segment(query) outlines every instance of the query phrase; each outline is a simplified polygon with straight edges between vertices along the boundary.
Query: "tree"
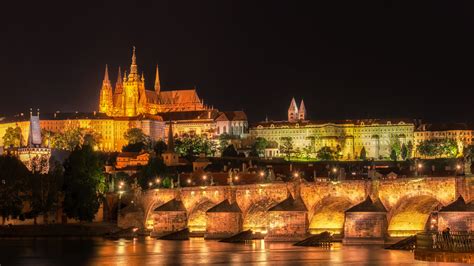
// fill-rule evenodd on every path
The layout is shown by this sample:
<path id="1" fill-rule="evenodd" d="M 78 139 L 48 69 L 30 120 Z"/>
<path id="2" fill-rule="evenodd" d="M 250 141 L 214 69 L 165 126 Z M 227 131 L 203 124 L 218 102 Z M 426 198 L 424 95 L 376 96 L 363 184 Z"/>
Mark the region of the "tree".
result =
<path id="1" fill-rule="evenodd" d="M 24 141 L 22 135 L 21 129 L 20 127 L 16 127 L 14 128 L 11 127 L 7 128 L 5 133 L 3 137 L 4 147 L 19 147 L 23 145 L 24 143 Z"/>
<path id="2" fill-rule="evenodd" d="M 103 166 L 96 152 L 88 145 L 84 145 L 75 149 L 64 163 L 64 211 L 67 217 L 78 219 L 82 221 L 92 221 L 99 208 L 101 200 L 106 188 L 105 183 L 105 178 L 102 170 Z"/>
<path id="3" fill-rule="evenodd" d="M 127 145 L 122 147 L 122 151 L 125 152 L 139 152 L 146 149 L 146 147 L 144 143 L 142 142 L 137 142 L 139 143 L 133 143 L 127 144 Z"/>
<path id="4" fill-rule="evenodd" d="M 155 142 L 153 146 L 153 149 L 157 155 L 160 155 L 167 150 L 167 146 L 165 142 L 161 140 L 159 140 Z"/>
<path id="5" fill-rule="evenodd" d="M 390 138 L 390 147 L 391 151 L 390 158 L 395 161 L 399 156 L 401 152 L 401 143 L 399 137 L 396 135 L 391 135 Z M 394 155 L 395 160 L 392 157 L 392 153 L 396 154 Z"/>
<path id="6" fill-rule="evenodd" d="M 27 183 L 29 172 L 25 165 L 15 157 L 11 156 L 0 156 L 0 214 L 2 217 L 2 224 L 4 224 L 6 219 L 20 215 L 22 211 L 23 205 L 22 195 L 24 195 L 27 187 Z"/>
<path id="7" fill-rule="evenodd" d="M 282 137 L 281 139 L 280 152 L 286 156 L 287 160 L 291 160 L 291 156 L 294 150 L 293 147 L 293 139 L 290 137 Z"/>
<path id="8" fill-rule="evenodd" d="M 362 147 L 361 151 L 360 152 L 360 159 L 362 160 L 366 160 L 367 158 L 367 154 L 365 148 L 366 147 Z"/>
<path id="9" fill-rule="evenodd" d="M 127 140 L 128 144 L 143 143 L 146 145 L 147 145 L 150 143 L 150 139 L 141 129 L 137 128 L 131 128 L 127 130 L 127 131 L 124 135 L 125 140 Z"/>
<path id="10" fill-rule="evenodd" d="M 316 158 L 323 161 L 327 161 L 334 160 L 336 157 L 336 151 L 332 150 L 330 147 L 326 146 L 325 146 L 316 152 Z"/>
<path id="11" fill-rule="evenodd" d="M 397 157 L 398 158 L 396 150 L 393 148 L 392 149 L 390 155 L 391 160 L 396 161 L 397 161 Z"/>
<path id="12" fill-rule="evenodd" d="M 406 143 L 403 143 L 401 148 L 400 155 L 403 160 L 407 160 L 409 158 L 407 145 L 404 144 Z"/>
<path id="13" fill-rule="evenodd" d="M 166 166 L 164 163 L 162 158 L 157 156 L 154 156 L 149 159 L 148 164 L 141 168 L 141 169 L 138 175 L 138 183 L 140 187 L 144 190 L 149 188 L 149 183 L 152 182 L 154 183 L 156 178 L 164 175 L 168 174 Z"/>
<path id="14" fill-rule="evenodd" d="M 81 135 L 82 135 L 82 141 L 81 145 L 88 145 L 94 148 L 98 147 L 101 144 L 102 140 L 102 135 L 99 133 L 92 130 L 84 130 Z"/>
<path id="15" fill-rule="evenodd" d="M 238 155 L 238 154 L 233 144 L 231 144 L 227 146 L 222 153 L 222 157 L 237 157 Z"/>
<path id="16" fill-rule="evenodd" d="M 413 143 L 410 141 L 408 141 L 407 148 L 407 159 L 410 159 L 413 153 Z"/>
<path id="17" fill-rule="evenodd" d="M 183 136 L 175 140 L 175 151 L 181 155 L 190 159 L 202 153 L 206 155 L 213 155 L 216 151 L 216 145 L 205 137 L 204 136 L 190 135 L 183 135 Z"/>
<path id="18" fill-rule="evenodd" d="M 267 148 L 269 143 L 268 142 L 265 138 L 261 137 L 257 137 L 252 147 L 252 151 L 253 151 L 259 156 L 263 154 L 264 154 L 264 150 Z"/>
<path id="19" fill-rule="evenodd" d="M 54 161 L 48 173 L 42 173 L 42 171 L 36 171 L 32 172 L 29 178 L 29 185 L 30 195 L 29 200 L 31 208 L 29 215 L 34 218 L 34 222 L 36 225 L 36 217 L 43 214 L 47 220 L 48 213 L 58 207 L 59 201 L 59 197 L 63 183 L 63 167 L 58 161 Z"/>
<path id="20" fill-rule="evenodd" d="M 459 151 L 458 150 L 458 146 L 454 140 L 446 139 L 441 140 L 435 139 L 427 140 L 421 142 L 418 146 L 418 152 L 421 156 L 430 157 L 443 157 L 453 158 L 457 156 Z"/>
<path id="21" fill-rule="evenodd" d="M 231 139 L 231 136 L 226 133 L 222 133 L 224 134 L 219 135 L 219 145 L 218 149 L 219 149 L 221 153 L 227 148 L 229 144 L 229 140 Z"/>

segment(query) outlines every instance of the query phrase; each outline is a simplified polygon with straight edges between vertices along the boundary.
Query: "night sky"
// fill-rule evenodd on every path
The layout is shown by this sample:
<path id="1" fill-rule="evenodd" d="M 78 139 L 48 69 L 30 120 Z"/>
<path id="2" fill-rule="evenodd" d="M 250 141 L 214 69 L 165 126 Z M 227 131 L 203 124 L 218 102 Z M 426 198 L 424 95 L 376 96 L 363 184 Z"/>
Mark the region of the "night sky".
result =
<path id="1" fill-rule="evenodd" d="M 43 112 L 62 111 L 92 111 L 98 109 L 99 91 L 106 63 L 114 84 L 118 66 L 129 68 L 132 46 L 136 45 L 139 71 L 144 71 L 147 88 L 153 89 L 155 65 L 159 64 L 163 89 L 183 89 L 195 86 L 205 102 L 222 110 L 245 110 L 251 121 L 263 120 L 267 114 L 270 119 L 285 119 L 291 97 L 304 98 L 309 117 L 314 119 L 379 118 L 401 117 L 418 118 L 439 121 L 473 121 L 474 30 L 473 1 L 425 1 L 319 1 L 331 3 L 306 5 L 301 1 L 218 1 L 146 1 L 136 4 L 132 2 L 95 2 L 96 7 L 72 6 L 66 1 L 55 3 L 40 0 L 37 6 L 18 1 L 18 5 L 3 3 L 0 17 L 2 38 L 0 44 L 0 113 L 8 115 L 27 111 L 30 107 L 41 108 Z"/>

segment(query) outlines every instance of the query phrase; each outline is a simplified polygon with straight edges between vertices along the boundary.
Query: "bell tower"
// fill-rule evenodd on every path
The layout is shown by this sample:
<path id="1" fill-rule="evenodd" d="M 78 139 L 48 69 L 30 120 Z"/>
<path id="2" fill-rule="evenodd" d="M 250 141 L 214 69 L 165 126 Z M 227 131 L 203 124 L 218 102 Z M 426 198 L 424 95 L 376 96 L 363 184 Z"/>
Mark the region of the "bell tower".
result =
<path id="1" fill-rule="evenodd" d="M 295 98 L 293 97 L 290 104 L 288 111 L 288 121 L 291 122 L 296 122 L 298 119 L 298 108 L 296 104 Z"/>
<path id="2" fill-rule="evenodd" d="M 99 111 L 99 112 L 104 113 L 108 114 L 106 115 L 111 115 L 111 114 L 113 110 L 113 93 L 111 83 L 109 79 L 108 72 L 108 68 L 106 64 L 104 79 L 102 83 L 102 87 L 100 92 Z"/>

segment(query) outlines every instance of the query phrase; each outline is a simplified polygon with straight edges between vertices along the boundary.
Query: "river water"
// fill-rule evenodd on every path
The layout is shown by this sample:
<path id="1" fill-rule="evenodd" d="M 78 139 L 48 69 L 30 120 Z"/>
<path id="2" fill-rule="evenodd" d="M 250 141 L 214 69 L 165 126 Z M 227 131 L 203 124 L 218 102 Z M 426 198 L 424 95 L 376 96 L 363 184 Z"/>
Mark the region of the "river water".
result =
<path id="1" fill-rule="evenodd" d="M 156 240 L 148 237 L 134 240 L 108 240 L 100 238 L 35 238 L 13 239 L 0 239 L 0 265 L 118 265 L 175 265 L 186 264 L 190 265 L 205 264 L 240 265 L 244 264 L 273 265 L 297 265 L 301 264 L 318 265 L 423 265 L 428 263 L 413 260 L 413 252 L 403 251 L 386 250 L 380 247 L 362 246 L 344 246 L 337 244 L 330 248 L 302 247 L 296 247 L 289 243 L 255 241 L 244 244 L 221 243 L 216 241 L 206 241 L 201 238 L 193 238 L 188 241 L 176 241 Z"/>

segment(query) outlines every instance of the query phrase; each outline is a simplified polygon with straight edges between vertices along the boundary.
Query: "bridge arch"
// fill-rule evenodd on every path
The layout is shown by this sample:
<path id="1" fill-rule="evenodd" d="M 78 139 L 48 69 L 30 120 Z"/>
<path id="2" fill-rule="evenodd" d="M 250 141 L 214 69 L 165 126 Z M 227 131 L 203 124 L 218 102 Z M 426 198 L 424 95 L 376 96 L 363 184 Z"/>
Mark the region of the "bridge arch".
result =
<path id="1" fill-rule="evenodd" d="M 216 203 L 207 198 L 202 198 L 199 202 L 198 201 L 190 211 L 189 209 L 188 216 L 188 227 L 191 232 L 204 232 L 206 229 L 207 220 L 206 217 L 206 211 L 213 207 Z"/>
<path id="2" fill-rule="evenodd" d="M 141 194 L 141 200 L 143 208 L 144 214 L 144 220 L 143 220 L 145 228 L 151 228 L 153 225 L 153 210 L 171 200 L 175 197 L 175 191 L 168 189 L 158 189 L 154 190 L 149 190 Z"/>
<path id="3" fill-rule="evenodd" d="M 334 233 L 342 233 L 344 225 L 344 214 L 345 210 L 349 209 L 354 203 L 348 197 L 342 196 L 327 196 L 317 203 L 314 206 L 311 210 L 310 215 L 312 214 L 309 227 L 309 232 L 313 234 L 322 232 L 327 231 Z"/>
<path id="4" fill-rule="evenodd" d="M 244 215 L 243 229 L 248 230 L 250 229 L 257 232 L 266 232 L 268 223 L 268 209 L 274 206 L 280 202 L 270 197 L 264 197 L 252 203 L 247 210 Z"/>
<path id="5" fill-rule="evenodd" d="M 417 195 L 413 196 L 409 195 L 400 199 L 396 205 L 392 208 L 388 214 L 388 222 L 389 220 L 388 232 L 390 236 L 408 236 L 429 228 L 428 224 L 431 213 L 443 205 L 436 197 L 429 195 Z"/>

